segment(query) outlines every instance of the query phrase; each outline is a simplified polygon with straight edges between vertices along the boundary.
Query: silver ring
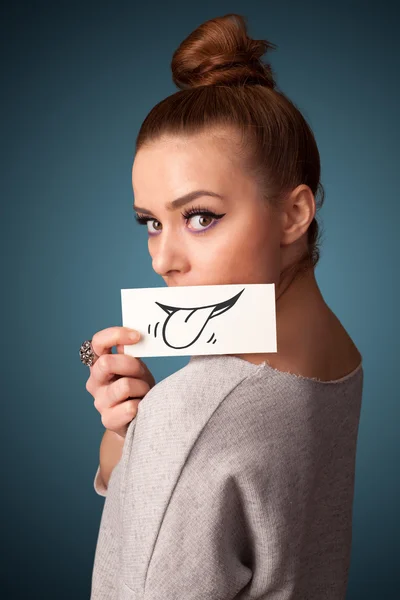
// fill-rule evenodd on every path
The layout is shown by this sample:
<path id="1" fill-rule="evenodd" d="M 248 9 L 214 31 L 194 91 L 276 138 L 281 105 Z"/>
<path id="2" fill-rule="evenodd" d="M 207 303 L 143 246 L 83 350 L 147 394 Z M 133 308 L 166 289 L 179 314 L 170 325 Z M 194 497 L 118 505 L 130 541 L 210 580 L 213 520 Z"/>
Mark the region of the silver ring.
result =
<path id="1" fill-rule="evenodd" d="M 81 345 L 79 353 L 81 362 L 87 366 L 91 367 L 99 357 L 94 351 L 92 345 L 92 340 L 87 340 Z"/>

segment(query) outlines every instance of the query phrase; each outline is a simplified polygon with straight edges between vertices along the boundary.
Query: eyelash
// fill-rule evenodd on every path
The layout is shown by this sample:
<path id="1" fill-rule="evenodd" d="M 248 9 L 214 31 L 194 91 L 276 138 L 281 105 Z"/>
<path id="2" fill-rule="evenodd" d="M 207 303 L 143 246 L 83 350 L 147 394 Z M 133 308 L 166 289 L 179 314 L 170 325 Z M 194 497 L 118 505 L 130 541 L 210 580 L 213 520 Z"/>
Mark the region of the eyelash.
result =
<path id="1" fill-rule="evenodd" d="M 221 214 L 217 214 L 210 210 L 205 207 L 200 206 L 192 207 L 192 208 L 181 213 L 184 218 L 188 221 L 193 215 L 209 216 L 217 220 L 221 219 L 225 213 Z M 141 216 L 139 214 L 135 214 L 135 218 L 138 223 L 142 225 L 146 225 L 148 221 L 152 221 L 157 220 L 151 217 Z M 211 226 L 204 228 L 204 232 L 199 231 L 195 232 L 201 234 L 206 232 Z"/>

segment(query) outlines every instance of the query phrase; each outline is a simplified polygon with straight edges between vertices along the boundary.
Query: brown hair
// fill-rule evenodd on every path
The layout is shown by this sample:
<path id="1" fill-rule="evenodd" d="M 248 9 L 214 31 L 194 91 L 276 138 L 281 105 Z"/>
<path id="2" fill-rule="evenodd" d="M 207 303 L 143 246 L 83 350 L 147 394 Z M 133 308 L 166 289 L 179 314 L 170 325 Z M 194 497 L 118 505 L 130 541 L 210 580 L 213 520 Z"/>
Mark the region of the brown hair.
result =
<path id="1" fill-rule="evenodd" d="M 323 205 L 324 190 L 320 180 L 320 156 L 314 136 L 308 124 L 296 106 L 282 92 L 277 90 L 271 66 L 262 62 L 260 58 L 266 51 L 277 47 L 266 40 L 255 40 L 248 37 L 245 17 L 232 13 L 205 22 L 192 32 L 180 45 L 174 53 L 171 64 L 173 81 L 180 90 L 158 103 L 146 117 L 140 129 L 136 142 L 136 152 L 144 145 L 168 135 L 188 135 L 233 128 L 241 137 L 235 155 L 240 157 L 243 167 L 257 179 L 267 202 L 276 207 L 284 197 L 300 184 L 308 185 L 315 197 L 317 210 Z M 319 226 L 315 217 L 307 230 L 307 252 L 295 266 L 295 270 L 303 272 L 316 266 L 320 255 L 318 244 L 320 240 Z"/>

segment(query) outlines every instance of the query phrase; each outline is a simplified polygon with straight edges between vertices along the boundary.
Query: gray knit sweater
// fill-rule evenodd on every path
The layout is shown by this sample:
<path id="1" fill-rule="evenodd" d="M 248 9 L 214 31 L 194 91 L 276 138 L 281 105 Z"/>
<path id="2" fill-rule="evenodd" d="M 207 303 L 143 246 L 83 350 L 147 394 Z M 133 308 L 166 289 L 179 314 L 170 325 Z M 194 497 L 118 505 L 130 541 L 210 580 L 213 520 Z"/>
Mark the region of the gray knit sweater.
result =
<path id="1" fill-rule="evenodd" d="M 94 487 L 105 498 L 93 567 L 91 600 L 325 600 L 343 600 L 346 596 L 352 536 L 352 512 L 356 450 L 363 384 L 363 364 L 342 379 L 326 382 L 276 370 L 266 363 L 256 365 L 231 355 L 192 356 L 188 364 L 153 387 L 139 404 L 137 416 L 129 425 L 121 459 L 113 470 L 107 491 Z"/>

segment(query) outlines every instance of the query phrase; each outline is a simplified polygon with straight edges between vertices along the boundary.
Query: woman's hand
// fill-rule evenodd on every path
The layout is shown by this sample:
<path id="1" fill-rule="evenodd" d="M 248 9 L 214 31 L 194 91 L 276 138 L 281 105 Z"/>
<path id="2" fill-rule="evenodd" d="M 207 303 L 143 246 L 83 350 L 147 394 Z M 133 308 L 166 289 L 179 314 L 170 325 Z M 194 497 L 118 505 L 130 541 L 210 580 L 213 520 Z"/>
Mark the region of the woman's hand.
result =
<path id="1" fill-rule="evenodd" d="M 86 384 L 86 389 L 94 397 L 94 405 L 100 414 L 102 423 L 106 429 L 113 431 L 124 438 L 129 424 L 136 415 L 139 402 L 155 384 L 154 378 L 144 363 L 138 358 L 123 353 L 123 345 L 131 345 L 140 340 L 140 333 L 135 341 L 128 336 L 134 331 L 124 327 L 116 326 L 104 329 L 94 334 L 92 341 L 93 350 L 99 357 L 90 368 L 90 375 Z M 112 346 L 117 346 L 117 354 L 112 353 Z"/>

